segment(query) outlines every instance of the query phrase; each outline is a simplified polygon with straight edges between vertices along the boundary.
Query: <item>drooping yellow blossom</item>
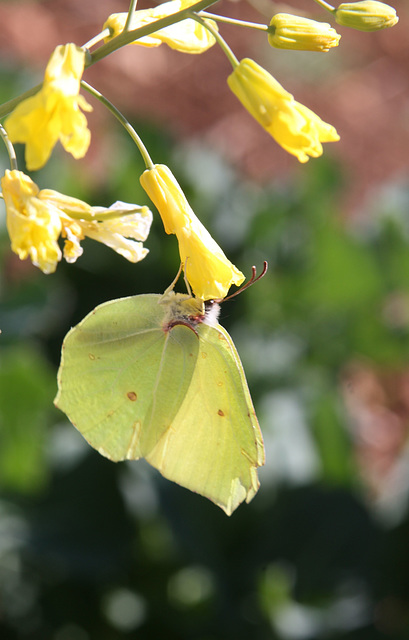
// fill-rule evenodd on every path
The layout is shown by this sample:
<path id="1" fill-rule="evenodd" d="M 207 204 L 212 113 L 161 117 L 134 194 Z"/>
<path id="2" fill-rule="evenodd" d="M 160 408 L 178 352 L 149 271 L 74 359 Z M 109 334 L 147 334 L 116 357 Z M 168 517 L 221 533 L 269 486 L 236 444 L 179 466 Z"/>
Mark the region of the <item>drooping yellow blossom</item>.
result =
<path id="1" fill-rule="evenodd" d="M 144 172 L 140 179 L 142 186 L 160 213 L 166 233 L 176 235 L 178 240 L 181 261 L 184 266 L 186 278 L 190 284 L 195 295 L 203 300 L 217 299 L 224 298 L 232 284 L 239 285 L 244 281 L 244 275 L 229 261 L 220 247 L 215 241 L 194 213 L 178 183 L 169 168 L 164 165 L 155 165 L 153 169 L 149 169 Z"/>
<path id="2" fill-rule="evenodd" d="M 337 23 L 343 26 L 351 27 L 361 31 L 368 32 L 375 31 L 394 26 L 399 21 L 394 8 L 382 2 L 374 0 L 363 0 L 358 2 L 344 3 L 340 5 L 335 12 L 335 19 Z"/>
<path id="3" fill-rule="evenodd" d="M 215 44 L 215 39 L 205 27 L 192 19 L 186 19 L 131 42 L 135 44 L 150 47 L 158 46 L 162 43 L 166 43 L 170 47 L 184 53 L 198 54 L 205 51 Z M 160 4 L 153 8 L 135 11 L 133 15 L 129 30 L 133 30 L 143 26 L 187 8 L 194 4 L 196 0 L 173 0 Z M 118 35 L 123 31 L 127 18 L 127 13 L 117 13 L 109 16 L 103 28 L 110 28 L 111 34 L 105 41 L 109 40 Z M 212 20 L 207 20 L 216 31 L 218 29 L 217 24 Z"/>
<path id="4" fill-rule="evenodd" d="M 338 46 L 341 36 L 327 23 L 318 22 L 310 19 L 285 13 L 279 13 L 274 15 L 270 23 L 268 38 L 270 45 L 277 48 L 286 49 L 327 52 L 330 48 Z"/>
<path id="5" fill-rule="evenodd" d="M 228 78 L 229 87 L 249 112 L 270 135 L 287 151 L 297 157 L 300 162 L 307 162 L 310 157 L 317 157 L 323 154 L 322 143 L 340 140 L 334 126 L 323 121 L 311 110 L 294 100 L 293 96 L 283 88 L 277 80 L 257 63 L 250 59 L 243 59 Z"/>
<path id="6" fill-rule="evenodd" d="M 130 261 L 137 262 L 145 257 L 148 251 L 141 243 L 148 237 L 153 215 L 148 208 L 119 202 L 109 208 L 93 207 L 82 201 L 47 189 L 42 190 L 25 174 L 16 170 L 7 170 L 1 181 L 2 194 L 6 205 L 7 227 L 11 241 L 12 250 L 23 260 L 29 257 L 35 266 L 39 267 L 46 274 L 53 273 L 62 256 L 69 262 L 74 262 L 84 252 L 79 242 L 86 236 L 102 242 Z M 59 247 L 58 240 L 60 236 L 65 238 L 63 253 Z"/>
<path id="7" fill-rule="evenodd" d="M 75 159 L 81 158 L 86 154 L 90 141 L 90 132 L 87 126 L 87 119 L 81 110 L 88 111 L 93 110 L 83 96 L 79 95 L 80 84 L 85 62 L 85 51 L 74 44 L 59 45 L 51 56 L 46 69 L 42 88 L 37 94 L 22 101 L 5 121 L 5 127 L 12 143 L 26 143 L 25 158 L 28 170 L 37 170 L 47 162 L 58 139 L 67 152 L 71 153 Z"/>

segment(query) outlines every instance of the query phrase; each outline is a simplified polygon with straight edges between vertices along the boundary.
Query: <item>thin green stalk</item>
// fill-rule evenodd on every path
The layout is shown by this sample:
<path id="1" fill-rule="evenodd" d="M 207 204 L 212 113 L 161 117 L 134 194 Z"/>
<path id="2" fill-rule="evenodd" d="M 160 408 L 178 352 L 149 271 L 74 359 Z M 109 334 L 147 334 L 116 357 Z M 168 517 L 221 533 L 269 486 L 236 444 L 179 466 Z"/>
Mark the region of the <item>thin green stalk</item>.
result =
<path id="1" fill-rule="evenodd" d="M 18 170 L 18 166 L 15 151 L 13 146 L 10 140 L 4 127 L 0 123 L 0 136 L 6 147 L 9 157 L 11 170 Z"/>
<path id="2" fill-rule="evenodd" d="M 216 29 L 215 29 L 205 20 L 195 13 L 193 13 L 190 17 L 194 19 L 198 22 L 210 32 L 216 40 L 219 45 L 232 65 L 233 69 L 239 65 L 239 61 L 225 41 Z"/>
<path id="3" fill-rule="evenodd" d="M 124 28 L 124 32 L 125 32 L 129 31 L 133 15 L 134 12 L 137 4 L 137 0 L 131 0 L 129 8 L 128 13 L 127 19 Z"/>
<path id="4" fill-rule="evenodd" d="M 84 49 L 89 49 L 96 44 L 97 44 L 101 41 L 106 37 L 109 37 L 111 31 L 107 28 L 92 38 L 86 43 L 81 47 Z"/>
<path id="5" fill-rule="evenodd" d="M 97 62 L 125 45 L 162 29 L 176 23 L 188 18 L 192 18 L 192 12 L 199 12 L 214 4 L 219 0 L 200 0 L 196 4 L 175 13 L 133 30 L 122 33 L 106 43 L 93 52 L 87 67 Z"/>
<path id="6" fill-rule="evenodd" d="M 104 96 L 100 92 L 84 81 L 81 81 L 81 86 L 108 108 L 111 113 L 116 117 L 128 133 L 138 148 L 143 158 L 147 169 L 154 169 L 154 164 L 146 148 L 141 139 L 132 126 L 122 113 Z"/>
<path id="7" fill-rule="evenodd" d="M 199 15 L 204 18 L 208 18 L 216 21 L 230 24 L 240 26 L 251 28 L 264 31 L 268 31 L 268 25 L 263 24 L 244 21 L 238 19 L 230 18 L 226 16 L 221 16 L 206 12 L 207 11 L 201 11 Z"/>
<path id="8" fill-rule="evenodd" d="M 324 0 L 315 0 L 315 2 L 316 2 L 325 9 L 331 12 L 332 13 L 333 13 L 337 10 L 335 8 Z"/>

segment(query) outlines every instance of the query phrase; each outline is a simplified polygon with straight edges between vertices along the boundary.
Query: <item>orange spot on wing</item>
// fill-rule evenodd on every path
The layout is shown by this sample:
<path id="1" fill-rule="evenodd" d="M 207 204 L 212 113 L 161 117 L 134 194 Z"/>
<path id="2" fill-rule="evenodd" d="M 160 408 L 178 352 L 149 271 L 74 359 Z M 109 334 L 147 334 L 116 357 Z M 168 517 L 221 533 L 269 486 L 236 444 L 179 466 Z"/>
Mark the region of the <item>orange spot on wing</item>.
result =
<path id="1" fill-rule="evenodd" d="M 128 399 L 132 401 L 136 401 L 137 399 L 137 394 L 133 391 L 131 391 L 127 393 L 127 395 Z"/>

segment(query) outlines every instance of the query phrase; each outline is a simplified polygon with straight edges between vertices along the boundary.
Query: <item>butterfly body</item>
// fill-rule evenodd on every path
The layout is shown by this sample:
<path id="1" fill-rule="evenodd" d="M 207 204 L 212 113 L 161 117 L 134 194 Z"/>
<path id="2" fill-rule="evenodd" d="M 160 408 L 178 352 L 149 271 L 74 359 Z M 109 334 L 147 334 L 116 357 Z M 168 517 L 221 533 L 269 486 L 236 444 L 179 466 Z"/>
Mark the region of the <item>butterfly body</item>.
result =
<path id="1" fill-rule="evenodd" d="M 68 333 L 64 341 L 58 380 L 59 389 L 55 402 L 92 446 L 111 460 L 136 459 L 143 457 L 167 478 L 209 498 L 230 514 L 244 500 L 249 501 L 255 494 L 259 486 L 256 469 L 264 463 L 264 451 L 262 439 L 240 360 L 230 336 L 215 320 L 216 309 L 211 315 L 202 300 L 170 292 L 163 296 L 151 294 L 129 297 L 102 304 Z"/>

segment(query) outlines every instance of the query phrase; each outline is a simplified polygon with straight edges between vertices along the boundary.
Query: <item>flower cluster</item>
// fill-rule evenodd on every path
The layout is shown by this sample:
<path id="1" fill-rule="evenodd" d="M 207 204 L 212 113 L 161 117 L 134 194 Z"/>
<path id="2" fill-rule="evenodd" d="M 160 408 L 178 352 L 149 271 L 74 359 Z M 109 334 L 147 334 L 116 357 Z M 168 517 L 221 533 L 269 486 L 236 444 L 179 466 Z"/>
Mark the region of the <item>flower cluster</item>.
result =
<path id="1" fill-rule="evenodd" d="M 20 171 L 9 148 L 12 143 L 25 143 L 25 163 L 30 172 L 45 166 L 57 141 L 77 160 L 87 153 L 91 138 L 85 113 L 93 109 L 80 93 L 81 85 L 104 103 L 125 126 L 138 146 L 147 168 L 139 181 L 158 210 L 167 233 L 177 235 L 181 262 L 194 295 L 203 300 L 220 299 L 226 296 L 231 285 L 240 285 L 245 277 L 230 261 L 194 213 L 171 171 L 163 165 L 154 164 L 138 135 L 114 106 L 82 80 L 85 67 L 126 44 L 154 47 L 164 44 L 183 53 L 199 54 L 218 43 L 234 68 L 227 78 L 227 85 L 249 113 L 283 149 L 304 163 L 323 154 L 323 143 L 340 140 L 337 131 L 307 107 L 300 103 L 265 69 L 249 58 L 238 60 L 220 34 L 217 21 L 229 22 L 228 18 L 209 14 L 203 10 L 212 3 L 206 0 L 171 0 L 153 8 L 109 15 L 100 33 L 82 48 L 74 44 L 59 45 L 50 57 L 41 87 L 20 100 L 0 129 L 0 133 L 8 148 L 12 167 L 1 180 L 2 194 L 6 206 L 7 224 L 12 249 L 22 259 L 28 258 L 45 273 L 52 273 L 62 257 L 73 263 L 82 253 L 81 241 L 86 237 L 102 242 L 132 262 L 140 261 L 148 251 L 142 244 L 148 236 L 152 215 L 148 208 L 119 202 L 106 209 L 91 206 L 84 202 L 48 189 L 41 190 L 29 177 Z M 254 25 L 263 30 L 273 48 L 326 52 L 338 46 L 341 37 L 329 23 L 278 12 L 267 25 Z M 398 20 L 395 10 L 382 2 L 367 0 L 342 4 L 336 9 L 323 0 L 316 1 L 333 16 L 337 24 L 365 31 L 373 31 L 393 26 Z M 101 41 L 105 43 L 91 55 L 89 49 Z"/>
<path id="2" fill-rule="evenodd" d="M 58 263 L 63 256 L 67 262 L 72 263 L 84 252 L 79 242 L 86 237 L 102 242 L 130 261 L 137 262 L 143 259 L 148 251 L 142 243 L 148 236 L 153 216 L 148 208 L 116 201 L 110 208 L 93 207 L 82 201 L 48 189 L 40 190 L 30 177 L 18 170 L 6 171 L 1 181 L 2 192 L 6 207 L 6 219 L 12 250 L 23 260 L 29 257 L 34 264 L 47 274 L 54 272 Z M 59 247 L 58 240 L 60 236 L 65 239 L 63 253 Z"/>

